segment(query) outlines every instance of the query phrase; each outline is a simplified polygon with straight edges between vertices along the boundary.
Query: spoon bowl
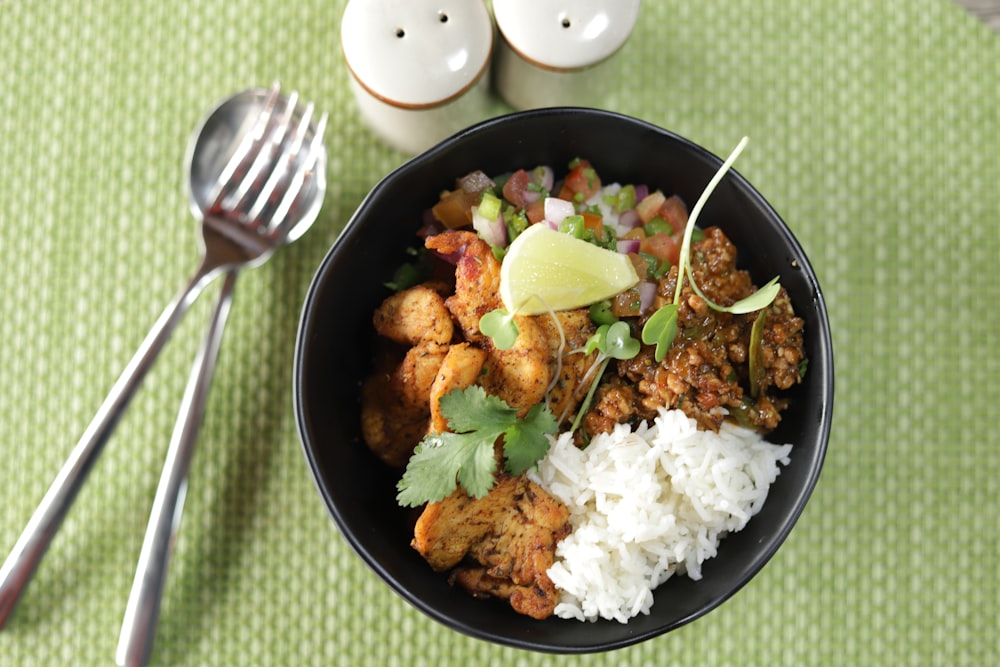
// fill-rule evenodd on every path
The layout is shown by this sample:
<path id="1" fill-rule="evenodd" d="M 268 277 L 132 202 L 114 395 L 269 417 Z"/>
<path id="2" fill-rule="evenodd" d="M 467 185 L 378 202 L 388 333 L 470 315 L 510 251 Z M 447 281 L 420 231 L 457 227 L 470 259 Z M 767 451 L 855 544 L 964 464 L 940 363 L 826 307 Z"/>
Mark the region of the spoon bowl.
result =
<path id="1" fill-rule="evenodd" d="M 294 92 L 286 99 L 272 99 L 273 90 L 250 88 L 222 101 L 204 117 L 195 131 L 187 148 L 185 159 L 188 171 L 188 196 L 191 213 L 197 220 L 204 220 L 217 205 L 219 186 L 231 161 L 238 155 L 245 138 L 250 138 L 264 115 L 271 112 L 284 101 L 284 107 L 295 109 L 297 96 Z M 284 225 L 284 243 L 289 243 L 299 238 L 314 222 L 321 208 L 326 187 L 325 172 L 326 151 L 320 145 L 316 147 L 323 154 L 311 156 L 309 151 L 299 151 L 289 156 L 292 173 L 305 166 L 305 160 L 315 159 L 316 167 L 302 185 L 296 204 L 289 209 Z M 303 142 L 310 143 L 323 130 L 306 119 Z M 308 107 L 305 111 L 293 111 L 291 120 L 302 120 L 304 114 L 313 114 Z M 269 252 L 253 259 L 255 266 L 266 259 Z"/>

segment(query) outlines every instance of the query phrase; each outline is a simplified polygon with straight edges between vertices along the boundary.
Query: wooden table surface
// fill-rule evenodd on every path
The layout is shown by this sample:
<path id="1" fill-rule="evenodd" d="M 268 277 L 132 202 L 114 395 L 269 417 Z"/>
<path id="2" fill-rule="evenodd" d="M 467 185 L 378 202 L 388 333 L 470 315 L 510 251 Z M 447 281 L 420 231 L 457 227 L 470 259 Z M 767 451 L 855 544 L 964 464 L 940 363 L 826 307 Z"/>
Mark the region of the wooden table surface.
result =
<path id="1" fill-rule="evenodd" d="M 1000 32 L 1000 0 L 955 0 L 962 6 L 980 18 L 996 31 Z"/>

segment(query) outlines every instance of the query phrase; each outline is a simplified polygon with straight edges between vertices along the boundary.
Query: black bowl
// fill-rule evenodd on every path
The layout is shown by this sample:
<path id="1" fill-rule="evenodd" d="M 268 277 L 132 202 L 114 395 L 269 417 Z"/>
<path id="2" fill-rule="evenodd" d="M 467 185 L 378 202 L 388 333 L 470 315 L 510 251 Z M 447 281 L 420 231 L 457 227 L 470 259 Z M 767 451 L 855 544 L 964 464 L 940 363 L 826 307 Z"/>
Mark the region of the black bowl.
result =
<path id="1" fill-rule="evenodd" d="M 366 563 L 409 603 L 443 624 L 474 637 L 524 649 L 558 653 L 596 652 L 624 647 L 667 632 L 710 611 L 746 584 L 779 548 L 800 515 L 820 474 L 829 436 L 833 399 L 833 362 L 829 324 L 819 284 L 800 245 L 767 201 L 736 171 L 730 172 L 711 196 L 698 222 L 704 227 L 718 224 L 737 246 L 742 267 L 760 284 L 779 273 L 798 314 L 804 318 L 809 366 L 804 382 L 789 393 L 791 405 L 770 441 L 795 443 L 790 463 L 779 475 L 761 512 L 740 532 L 724 539 L 717 557 L 705 563 L 701 581 L 676 576 L 657 589 L 651 613 L 622 624 L 612 620 L 590 623 L 554 618 L 539 621 L 517 614 L 506 603 L 476 600 L 432 570 L 410 546 L 413 515 L 395 504 L 397 473 L 383 466 L 362 443 L 359 427 L 359 385 L 370 369 L 373 311 L 389 293 L 384 285 L 413 244 L 422 214 L 457 177 L 479 168 L 490 174 L 541 164 L 563 167 L 576 157 L 589 158 L 606 182 L 642 182 L 679 195 L 691 206 L 723 161 L 708 151 L 659 127 L 622 115 L 590 109 L 564 108 L 521 112 L 483 122 L 448 139 L 389 174 L 369 193 L 318 269 L 305 300 L 295 351 L 294 402 L 299 434 L 318 489 L 340 532 Z"/>

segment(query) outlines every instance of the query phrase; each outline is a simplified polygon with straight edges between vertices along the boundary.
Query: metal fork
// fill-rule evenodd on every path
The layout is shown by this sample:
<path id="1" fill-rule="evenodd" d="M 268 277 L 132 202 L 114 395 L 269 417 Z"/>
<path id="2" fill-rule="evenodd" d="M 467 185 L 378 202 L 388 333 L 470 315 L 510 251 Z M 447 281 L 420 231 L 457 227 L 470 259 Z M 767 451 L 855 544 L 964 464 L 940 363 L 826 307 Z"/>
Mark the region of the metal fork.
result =
<path id="1" fill-rule="evenodd" d="M 158 485 L 124 617 L 116 653 L 116 663 L 121 667 L 139 667 L 147 663 L 153 647 L 161 602 L 176 534 L 179 527 L 187 488 L 187 478 L 228 313 L 230 308 L 237 270 L 227 273 L 202 347 L 193 365 Z M 279 165 L 274 168 L 263 187 L 262 194 L 277 191 L 286 191 L 286 183 L 298 178 L 299 172 Z M 303 145 L 310 116 L 307 112 L 291 136 L 289 155 L 298 155 Z M 275 219 L 263 215 L 263 207 L 254 207 L 248 217 L 260 225 L 274 225 Z M 274 213 L 280 219 L 281 204 Z M 323 120 L 317 134 L 322 135 Z M 266 198 L 258 196 L 258 203 Z"/>
<path id="2" fill-rule="evenodd" d="M 192 211 L 201 219 L 203 257 L 193 276 L 161 314 L 111 390 L 30 519 L 0 571 L 0 629 L 6 623 L 85 480 L 125 409 L 177 324 L 203 289 L 220 274 L 259 264 L 266 260 L 277 248 L 300 237 L 316 219 L 325 193 L 326 152 L 322 138 L 326 123 L 325 113 L 316 126 L 312 125 L 313 104 L 300 111 L 296 93 L 283 97 L 277 84 L 269 91 L 257 89 L 245 91 L 226 100 L 205 118 L 189 148 Z"/>

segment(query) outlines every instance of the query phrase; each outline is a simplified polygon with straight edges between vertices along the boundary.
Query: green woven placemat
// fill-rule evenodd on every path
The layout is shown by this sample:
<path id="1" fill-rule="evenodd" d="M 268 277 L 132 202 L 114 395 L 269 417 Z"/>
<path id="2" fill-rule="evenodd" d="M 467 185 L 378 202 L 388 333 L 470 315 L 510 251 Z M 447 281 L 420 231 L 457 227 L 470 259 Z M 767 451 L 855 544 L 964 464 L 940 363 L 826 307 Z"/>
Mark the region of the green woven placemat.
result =
<path id="1" fill-rule="evenodd" d="M 240 279 L 193 471 L 153 657 L 154 665 L 925 665 L 986 665 L 1000 662 L 998 534 L 1000 455 L 993 422 L 1000 375 L 997 261 L 1000 257 L 1000 39 L 948 1 L 870 2 L 866 0 L 648 0 L 623 57 L 625 72 L 606 106 L 655 122 L 724 155 L 744 133 L 752 140 L 738 167 L 781 212 L 813 260 L 830 308 L 837 362 L 837 415 L 824 474 L 797 528 L 761 574 L 721 608 L 669 635 L 611 654 L 563 658 L 502 648 L 445 630 L 392 594 L 343 542 L 320 503 L 299 447 L 291 410 L 291 364 L 299 308 L 312 272 L 368 188 L 406 157 L 381 145 L 360 124 L 347 84 L 337 32 L 345 0 L 177 0 L 0 2 L 0 555 L 5 555 L 111 384 L 159 312 L 195 267 L 197 230 L 185 204 L 183 158 L 188 135 L 209 105 L 234 90 L 279 80 L 331 113 L 329 192 L 320 220 L 304 239 Z M 211 299 L 201 299 L 180 328 L 110 443 L 0 640 L 0 665 L 110 665 L 142 535 L 189 364 L 201 339 Z"/>

